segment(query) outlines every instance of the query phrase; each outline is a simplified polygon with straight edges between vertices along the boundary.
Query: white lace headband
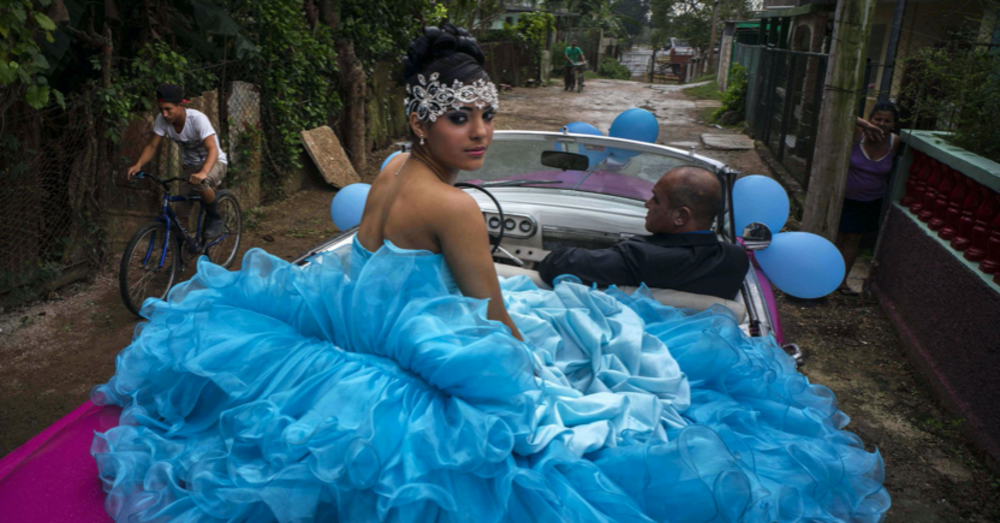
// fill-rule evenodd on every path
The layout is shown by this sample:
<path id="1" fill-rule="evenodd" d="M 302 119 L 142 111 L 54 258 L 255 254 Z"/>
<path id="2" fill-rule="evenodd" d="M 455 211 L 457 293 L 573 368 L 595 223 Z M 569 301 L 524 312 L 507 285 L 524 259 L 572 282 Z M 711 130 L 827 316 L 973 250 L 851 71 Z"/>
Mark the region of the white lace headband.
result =
<path id="1" fill-rule="evenodd" d="M 446 112 L 452 109 L 458 109 L 467 104 L 473 105 L 479 109 L 490 106 L 495 112 L 498 108 L 498 92 L 494 83 L 488 82 L 481 78 L 468 85 L 464 84 L 458 80 L 454 81 L 451 87 L 444 86 L 438 81 L 439 73 L 435 72 L 430 77 L 430 83 L 421 73 L 417 76 L 419 84 L 414 86 L 407 85 L 406 90 L 408 95 L 404 102 L 407 115 L 416 111 L 419 119 L 433 122 Z"/>

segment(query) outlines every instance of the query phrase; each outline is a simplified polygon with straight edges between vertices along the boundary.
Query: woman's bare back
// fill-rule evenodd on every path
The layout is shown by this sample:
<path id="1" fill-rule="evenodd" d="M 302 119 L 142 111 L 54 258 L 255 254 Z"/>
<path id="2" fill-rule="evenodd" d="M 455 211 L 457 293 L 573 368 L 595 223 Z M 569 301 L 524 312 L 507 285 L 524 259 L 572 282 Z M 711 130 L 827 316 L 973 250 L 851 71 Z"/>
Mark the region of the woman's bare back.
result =
<path id="1" fill-rule="evenodd" d="M 458 190 L 441 181 L 432 171 L 421 162 L 410 159 L 410 154 L 400 154 L 390 162 L 374 181 L 367 200 L 358 235 L 359 242 L 367 249 L 375 252 L 387 239 L 402 249 L 423 250 L 440 253 L 442 249 L 435 229 L 439 220 L 440 202 L 443 193 Z"/>

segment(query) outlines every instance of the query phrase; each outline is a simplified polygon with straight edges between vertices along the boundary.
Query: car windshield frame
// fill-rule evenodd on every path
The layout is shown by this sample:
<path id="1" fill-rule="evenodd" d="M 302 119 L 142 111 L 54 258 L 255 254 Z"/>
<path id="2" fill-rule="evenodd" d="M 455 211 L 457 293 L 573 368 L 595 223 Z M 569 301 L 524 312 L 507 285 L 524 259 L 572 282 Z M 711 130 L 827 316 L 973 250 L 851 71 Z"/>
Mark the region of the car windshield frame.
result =
<path id="1" fill-rule="evenodd" d="M 496 131 L 483 169 L 475 171 L 459 171 L 457 181 L 499 187 L 504 187 L 491 182 L 502 180 L 524 180 L 529 177 L 543 180 L 538 184 L 525 184 L 516 186 L 552 190 L 573 191 L 625 198 L 643 202 L 649 194 L 626 194 L 587 189 L 581 185 L 590 178 L 613 176 L 619 177 L 619 181 L 637 180 L 637 185 L 651 187 L 655 181 L 638 175 L 613 171 L 599 171 L 589 169 L 585 171 L 561 171 L 557 168 L 543 165 L 539 157 L 536 171 L 529 170 L 515 175 L 485 176 L 479 173 L 489 169 L 491 162 L 504 161 L 495 156 L 496 146 L 501 143 L 520 142 L 539 144 L 537 151 L 556 150 L 557 146 L 566 151 L 573 146 L 619 149 L 640 155 L 649 155 L 662 157 L 678 164 L 699 166 L 713 172 L 724 183 L 728 168 L 726 164 L 697 154 L 668 146 L 617 138 L 561 132 L 523 131 Z M 552 184 L 549 178 L 560 177 L 567 180 L 566 184 Z M 578 174 L 579 180 L 567 175 Z M 634 188 L 634 192 L 643 190 Z"/>

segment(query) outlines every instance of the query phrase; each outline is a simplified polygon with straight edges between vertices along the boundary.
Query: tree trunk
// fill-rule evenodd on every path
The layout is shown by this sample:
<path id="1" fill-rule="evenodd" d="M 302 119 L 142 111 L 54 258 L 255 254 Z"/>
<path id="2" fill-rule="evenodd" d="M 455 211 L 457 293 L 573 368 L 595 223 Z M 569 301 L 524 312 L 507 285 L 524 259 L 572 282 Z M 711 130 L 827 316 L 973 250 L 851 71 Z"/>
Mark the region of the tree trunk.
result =
<path id="1" fill-rule="evenodd" d="M 365 119 L 366 89 L 366 76 L 360 61 L 355 54 L 353 43 L 345 39 L 338 39 L 336 45 L 338 55 L 340 87 L 340 91 L 343 107 L 340 117 L 340 135 L 344 143 L 345 150 L 351 159 L 355 169 L 360 175 L 366 171 L 366 123 Z"/>
<path id="2" fill-rule="evenodd" d="M 360 174 L 366 171 L 366 127 L 365 116 L 366 76 L 363 68 L 354 51 L 353 42 L 343 37 L 338 37 L 335 44 L 337 54 L 339 79 L 338 88 L 343 106 L 337 127 L 345 150 L 350 158 L 355 169 Z M 339 5 L 337 0 L 318 0 L 320 15 L 323 22 L 336 32 L 339 25 Z"/>
<path id="3" fill-rule="evenodd" d="M 837 6 L 824 94 L 820 110 L 815 156 L 804 205 L 802 229 L 825 237 L 832 241 L 836 239 L 844 195 L 851 148 L 856 118 L 857 98 L 862 87 L 865 46 L 870 34 L 876 0 L 841 0 Z"/>

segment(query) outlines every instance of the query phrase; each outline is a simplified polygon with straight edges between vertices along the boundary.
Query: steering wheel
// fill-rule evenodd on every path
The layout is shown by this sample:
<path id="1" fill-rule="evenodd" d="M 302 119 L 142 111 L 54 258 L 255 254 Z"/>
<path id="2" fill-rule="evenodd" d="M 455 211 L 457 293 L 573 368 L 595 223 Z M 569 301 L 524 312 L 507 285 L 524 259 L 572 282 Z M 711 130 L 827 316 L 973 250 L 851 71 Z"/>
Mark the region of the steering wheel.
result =
<path id="1" fill-rule="evenodd" d="M 493 202 L 497 209 L 499 215 L 500 223 L 499 231 L 496 236 L 490 235 L 490 243 L 494 245 L 490 254 L 495 254 L 499 248 L 504 237 L 504 229 L 505 217 L 501 206 L 498 200 L 485 188 L 471 183 L 463 182 L 459 182 L 454 184 L 455 187 L 471 188 L 482 192 L 488 196 Z"/>

